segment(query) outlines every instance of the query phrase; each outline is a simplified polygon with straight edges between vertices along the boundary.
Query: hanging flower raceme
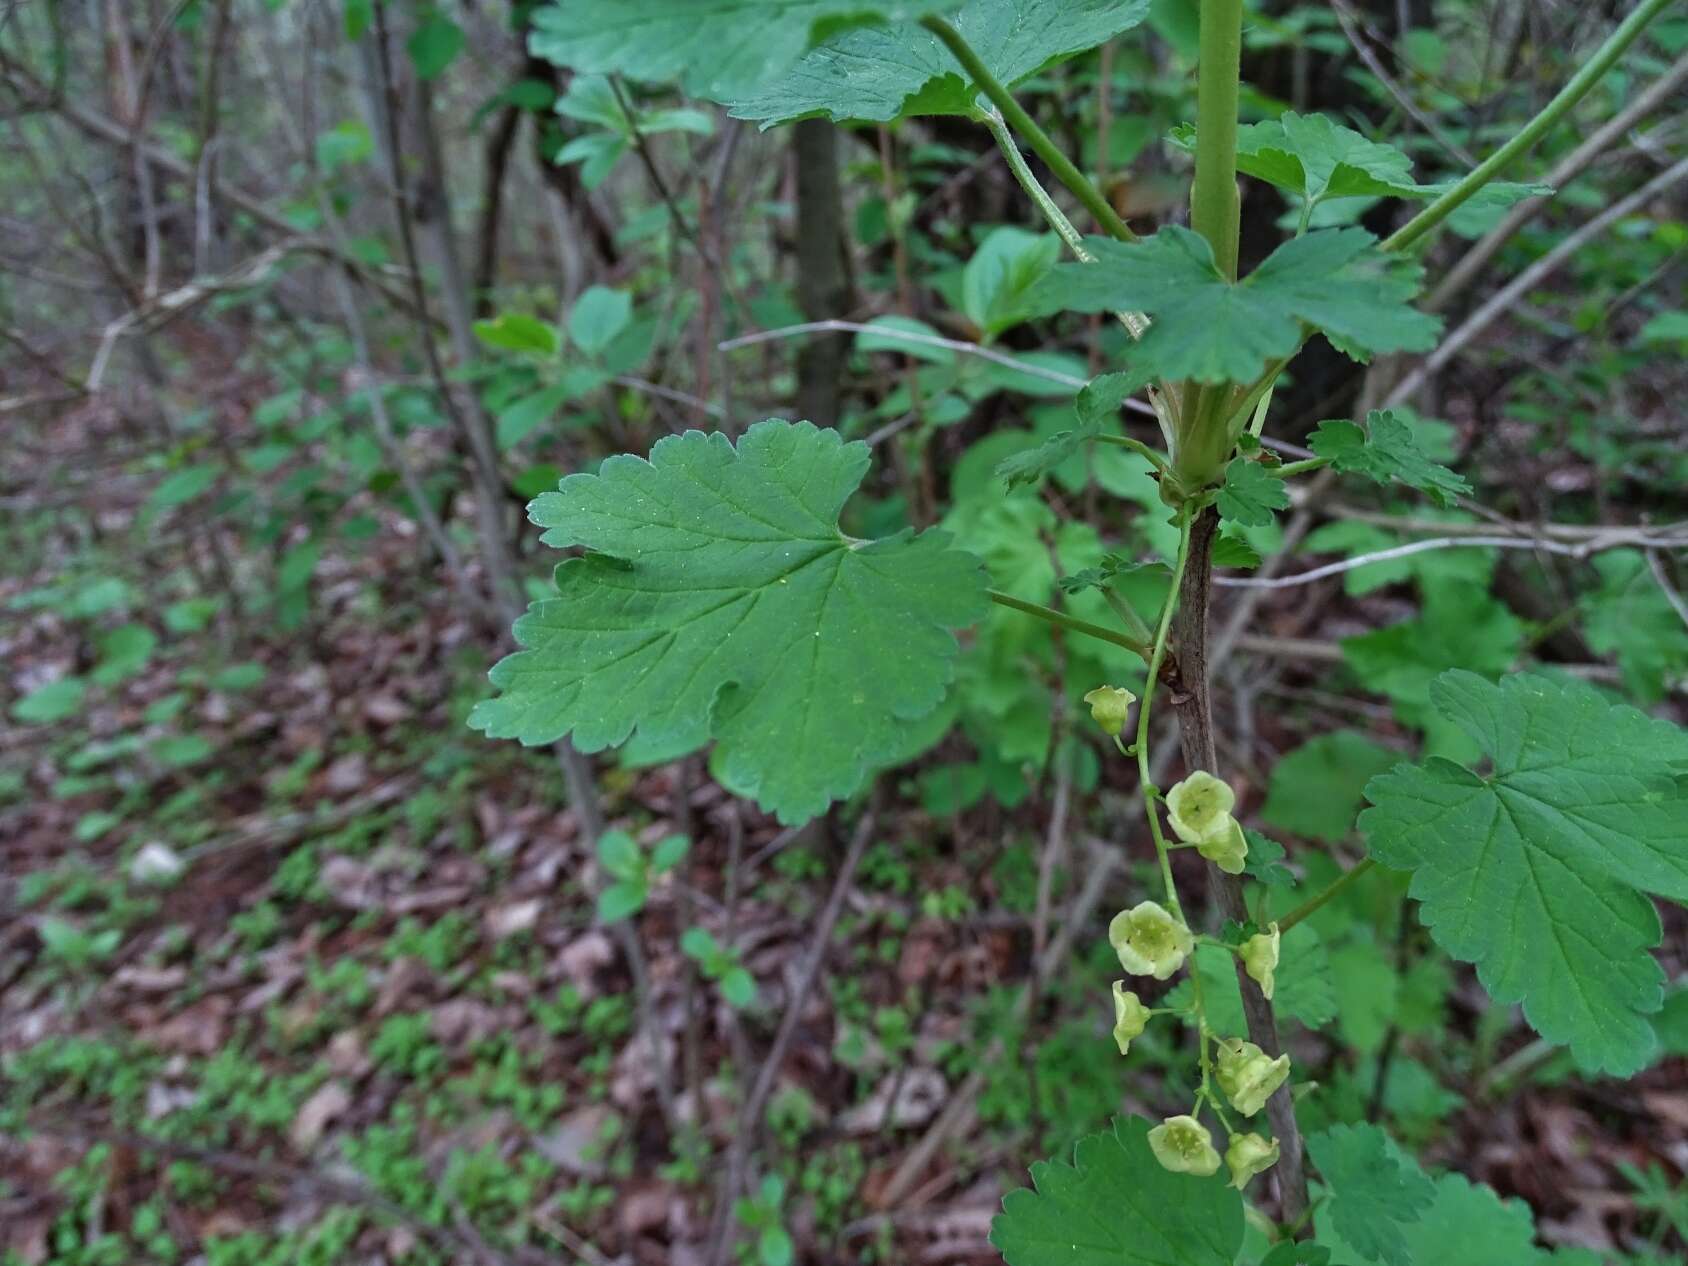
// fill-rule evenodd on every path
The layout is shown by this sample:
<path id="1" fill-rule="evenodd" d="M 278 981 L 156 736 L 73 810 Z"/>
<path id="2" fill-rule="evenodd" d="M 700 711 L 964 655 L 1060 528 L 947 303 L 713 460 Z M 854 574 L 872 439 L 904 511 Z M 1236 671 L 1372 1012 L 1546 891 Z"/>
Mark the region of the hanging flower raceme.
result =
<path id="1" fill-rule="evenodd" d="M 1209 1131 L 1192 1115 L 1180 1115 L 1168 1118 L 1148 1132 L 1147 1140 L 1154 1155 L 1161 1165 L 1171 1171 L 1208 1177 L 1217 1171 L 1222 1158 L 1212 1144 Z"/>
<path id="2" fill-rule="evenodd" d="M 1271 1167 L 1279 1157 L 1280 1146 L 1278 1140 L 1266 1141 L 1258 1133 L 1232 1134 L 1225 1156 L 1225 1160 L 1232 1176 L 1232 1185 L 1239 1190 L 1243 1189 L 1253 1176 Z"/>
<path id="3" fill-rule="evenodd" d="M 1112 986 L 1115 1022 L 1112 1032 L 1120 1053 L 1127 1054 L 1131 1042 L 1145 1030 L 1151 1014 L 1134 992 L 1125 990 L 1125 981 L 1115 981 Z"/>
<path id="4" fill-rule="evenodd" d="M 1083 701 L 1090 705 L 1093 720 L 1107 735 L 1118 738 L 1129 717 L 1130 711 L 1137 698 L 1133 693 L 1126 689 L 1109 686 L 1100 686 L 1083 695 Z"/>
<path id="5" fill-rule="evenodd" d="M 1246 1117 L 1252 1117 L 1288 1078 L 1290 1066 L 1288 1054 L 1272 1059 L 1256 1044 L 1236 1038 L 1227 1038 L 1219 1041 L 1216 1081 L 1237 1111 Z"/>
<path id="6" fill-rule="evenodd" d="M 1197 770 L 1171 788 L 1166 797 L 1171 829 L 1185 843 L 1195 845 L 1202 855 L 1228 873 L 1241 874 L 1248 851 L 1246 838 L 1240 825 L 1231 814 L 1236 798 L 1229 785 L 1205 771 Z"/>
<path id="7" fill-rule="evenodd" d="M 1279 925 L 1273 922 L 1267 932 L 1251 936 L 1241 947 L 1240 958 L 1248 975 L 1258 984 L 1265 1000 L 1272 1001 L 1275 985 L 1275 970 L 1280 958 L 1280 938 Z"/>
<path id="8" fill-rule="evenodd" d="M 1179 969 L 1194 946 L 1194 938 L 1182 921 L 1154 901 L 1146 901 L 1116 915 L 1109 924 L 1108 935 L 1124 970 L 1135 975 L 1146 975 L 1164 981 Z"/>

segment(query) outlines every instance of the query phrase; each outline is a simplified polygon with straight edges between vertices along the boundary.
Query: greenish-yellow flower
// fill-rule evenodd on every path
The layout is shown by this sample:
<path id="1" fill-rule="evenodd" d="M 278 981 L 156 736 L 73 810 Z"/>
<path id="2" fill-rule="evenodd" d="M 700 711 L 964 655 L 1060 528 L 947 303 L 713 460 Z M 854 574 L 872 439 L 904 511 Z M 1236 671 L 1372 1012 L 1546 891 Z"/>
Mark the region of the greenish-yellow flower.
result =
<path id="1" fill-rule="evenodd" d="M 1112 986 L 1115 1021 L 1113 1035 L 1121 1055 L 1128 1053 L 1130 1042 L 1143 1032 L 1150 1017 L 1149 1009 L 1141 1002 L 1135 993 L 1125 990 L 1125 981 L 1115 981 Z"/>
<path id="2" fill-rule="evenodd" d="M 1265 999 L 1273 999 L 1275 984 L 1275 969 L 1280 959 L 1280 938 L 1279 925 L 1273 922 L 1267 932 L 1251 936 L 1242 946 L 1240 956 L 1248 975 L 1258 984 Z"/>
<path id="3" fill-rule="evenodd" d="M 1147 975 L 1159 980 L 1167 979 L 1179 969 L 1194 946 L 1194 938 L 1182 921 L 1154 901 L 1146 901 L 1116 915 L 1109 925 L 1108 936 L 1125 971 L 1137 975 Z"/>
<path id="4" fill-rule="evenodd" d="M 1120 735 L 1129 717 L 1130 711 L 1137 698 L 1133 693 L 1126 689 L 1109 686 L 1100 686 L 1088 692 L 1082 699 L 1090 705 L 1093 719 L 1106 734 L 1116 737 Z"/>
<path id="5" fill-rule="evenodd" d="M 1189 844 L 1199 844 L 1210 838 L 1217 838 L 1228 832 L 1236 797 L 1228 784 L 1205 771 L 1197 770 L 1171 788 L 1166 797 L 1171 827 L 1180 840 Z"/>
<path id="6" fill-rule="evenodd" d="M 1267 1056 L 1258 1045 L 1234 1037 L 1219 1041 L 1216 1079 L 1221 1089 L 1239 1113 L 1246 1117 L 1252 1117 L 1289 1076 L 1290 1060 L 1286 1054 L 1274 1059 Z"/>
<path id="7" fill-rule="evenodd" d="M 1254 1133 L 1232 1135 L 1225 1156 L 1226 1163 L 1232 1175 L 1232 1185 L 1239 1190 L 1243 1189 L 1253 1176 L 1271 1167 L 1279 1157 L 1280 1146 L 1277 1140 L 1268 1141 Z"/>
<path id="8" fill-rule="evenodd" d="M 1240 823 L 1227 815 L 1227 825 L 1197 843 L 1197 852 L 1227 873 L 1235 875 L 1243 872 L 1248 851 L 1246 837 Z"/>
<path id="9" fill-rule="evenodd" d="M 1208 1177 L 1217 1171 L 1221 1158 L 1212 1144 L 1209 1131 L 1190 1115 L 1171 1116 L 1148 1132 L 1147 1139 L 1154 1155 L 1161 1165 L 1171 1171 Z"/>

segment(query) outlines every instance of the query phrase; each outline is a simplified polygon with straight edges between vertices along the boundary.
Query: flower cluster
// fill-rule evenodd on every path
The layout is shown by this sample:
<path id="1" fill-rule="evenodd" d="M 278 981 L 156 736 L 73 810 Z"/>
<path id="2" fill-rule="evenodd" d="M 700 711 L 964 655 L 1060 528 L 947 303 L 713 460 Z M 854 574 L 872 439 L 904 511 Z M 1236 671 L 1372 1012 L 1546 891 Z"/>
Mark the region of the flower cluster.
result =
<path id="1" fill-rule="evenodd" d="M 1171 788 L 1166 797 L 1170 826 L 1180 840 L 1196 847 L 1200 854 L 1229 874 L 1241 874 L 1249 848 L 1242 827 L 1232 815 L 1236 797 L 1228 784 L 1205 771 L 1197 770 Z"/>
<path id="2" fill-rule="evenodd" d="M 1253 1118 L 1290 1076 L 1289 1056 L 1269 1057 L 1257 1044 L 1234 1037 L 1219 1038 L 1207 1029 L 1197 988 L 1193 1013 L 1201 1038 L 1202 1084 L 1190 1113 L 1171 1116 L 1149 1132 L 1148 1141 L 1157 1160 L 1170 1171 L 1210 1177 L 1225 1163 L 1238 1190 L 1278 1160 L 1279 1143 L 1253 1132 L 1233 1131 L 1224 1104 L 1244 1118 Z M 1165 799 L 1173 833 L 1230 874 L 1241 872 L 1247 852 L 1246 838 L 1232 813 L 1235 795 L 1223 781 L 1199 770 L 1172 788 Z M 1123 970 L 1130 974 L 1164 981 L 1184 967 L 1198 940 L 1186 924 L 1169 885 L 1170 909 L 1150 899 L 1118 913 L 1109 924 L 1108 937 Z M 1267 999 L 1272 997 L 1280 950 L 1280 928 L 1275 924 L 1230 948 Z M 1113 982 L 1114 1041 L 1123 1056 L 1158 1011 L 1145 1005 L 1124 979 Z M 1104 686 L 1086 696 L 1099 726 L 1116 736 L 1134 699 L 1129 693 Z M 1230 1135 L 1223 1157 L 1197 1115 L 1206 1102 Z M 1209 1043 L 1216 1053 L 1210 1064 Z"/>

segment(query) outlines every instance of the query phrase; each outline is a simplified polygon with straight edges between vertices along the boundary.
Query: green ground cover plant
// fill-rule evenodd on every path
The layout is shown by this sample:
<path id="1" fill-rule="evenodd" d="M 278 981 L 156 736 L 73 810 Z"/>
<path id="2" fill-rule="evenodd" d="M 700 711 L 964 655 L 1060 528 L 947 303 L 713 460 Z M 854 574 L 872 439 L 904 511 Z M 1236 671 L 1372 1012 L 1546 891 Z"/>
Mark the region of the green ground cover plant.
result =
<path id="1" fill-rule="evenodd" d="M 0 7 L 0 169 L 13 193 L 0 259 L 0 1266 L 955 1262 L 1066 1266 L 1667 1266 L 1688 1253 L 1688 506 L 1684 434 L 1688 16 L 1680 1 L 1336 0 L 85 0 Z"/>

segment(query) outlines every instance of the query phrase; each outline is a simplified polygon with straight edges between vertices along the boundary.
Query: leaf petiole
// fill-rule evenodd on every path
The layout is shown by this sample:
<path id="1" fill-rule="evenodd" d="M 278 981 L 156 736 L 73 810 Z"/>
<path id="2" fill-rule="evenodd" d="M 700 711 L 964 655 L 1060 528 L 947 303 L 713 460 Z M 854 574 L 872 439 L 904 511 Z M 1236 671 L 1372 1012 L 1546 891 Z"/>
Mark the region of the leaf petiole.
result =
<path id="1" fill-rule="evenodd" d="M 1026 140 L 1029 146 L 1110 235 L 1122 241 L 1134 241 L 1136 237 L 1100 191 L 1071 161 L 992 73 L 962 36 L 950 23 L 939 17 L 927 16 L 920 24 L 941 41 L 961 65 L 974 85 L 993 103 L 1009 126 Z"/>
<path id="2" fill-rule="evenodd" d="M 991 600 L 998 604 L 1035 617 L 1062 628 L 1122 647 L 1148 660 L 1151 647 L 1128 636 L 1094 623 L 1077 618 L 1043 605 L 1025 600 L 995 589 L 991 589 L 986 592 Z"/>
<path id="3" fill-rule="evenodd" d="M 1341 875 L 1322 891 L 1309 899 L 1290 913 L 1276 921 L 1280 934 L 1286 933 L 1297 924 L 1310 916 L 1376 866 L 1376 862 L 1368 857 L 1360 861 Z"/>

